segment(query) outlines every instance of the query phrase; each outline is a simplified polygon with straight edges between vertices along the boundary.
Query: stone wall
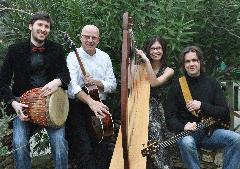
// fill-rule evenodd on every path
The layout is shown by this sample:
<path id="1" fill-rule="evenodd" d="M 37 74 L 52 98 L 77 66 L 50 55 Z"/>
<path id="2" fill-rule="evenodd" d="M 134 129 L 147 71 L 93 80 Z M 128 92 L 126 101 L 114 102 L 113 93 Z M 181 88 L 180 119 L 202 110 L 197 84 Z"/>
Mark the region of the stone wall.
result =
<path id="1" fill-rule="evenodd" d="M 220 169 L 222 168 L 222 164 L 223 150 L 212 151 L 203 149 L 200 149 L 199 152 L 199 156 L 201 164 L 201 168 L 204 169 Z M 179 151 L 175 153 L 173 158 L 174 164 L 174 165 L 176 168 L 177 169 L 185 169 L 185 168 L 180 158 L 180 154 Z"/>

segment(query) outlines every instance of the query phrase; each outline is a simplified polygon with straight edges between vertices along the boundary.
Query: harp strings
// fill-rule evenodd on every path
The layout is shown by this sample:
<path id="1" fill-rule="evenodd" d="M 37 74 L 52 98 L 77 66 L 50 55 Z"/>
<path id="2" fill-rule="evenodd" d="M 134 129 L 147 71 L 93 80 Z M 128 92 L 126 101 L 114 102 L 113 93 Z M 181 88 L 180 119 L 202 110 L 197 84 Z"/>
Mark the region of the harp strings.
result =
<path id="1" fill-rule="evenodd" d="M 129 146 L 132 145 L 132 137 L 130 137 L 134 134 L 136 127 L 136 117 L 138 113 L 144 113 L 141 111 L 145 108 L 142 108 L 146 105 L 142 102 L 145 96 L 144 95 L 144 91 L 146 91 L 144 81 L 146 80 L 145 75 L 145 67 L 142 63 L 140 59 L 136 54 L 136 42 L 134 33 L 132 29 L 129 29 L 130 45 L 131 52 L 129 53 L 131 54 L 129 58 L 130 58 L 128 71 L 129 71 L 129 85 L 128 106 L 128 142 Z"/>

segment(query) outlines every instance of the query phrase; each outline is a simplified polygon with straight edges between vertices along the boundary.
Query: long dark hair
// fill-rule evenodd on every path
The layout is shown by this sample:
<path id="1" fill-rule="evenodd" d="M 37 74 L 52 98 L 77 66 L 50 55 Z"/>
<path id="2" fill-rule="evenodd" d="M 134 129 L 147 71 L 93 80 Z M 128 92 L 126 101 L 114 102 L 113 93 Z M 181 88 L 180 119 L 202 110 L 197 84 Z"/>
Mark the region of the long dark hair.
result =
<path id="1" fill-rule="evenodd" d="M 160 61 L 164 67 L 165 65 L 166 67 L 166 55 L 167 51 L 166 44 L 165 40 L 159 36 L 155 36 L 151 38 L 145 42 L 144 49 L 145 52 L 147 57 L 148 57 L 151 62 L 152 60 L 152 58 L 150 56 L 150 49 L 152 45 L 156 42 L 159 42 L 162 47 L 163 53 L 162 57 Z"/>
<path id="2" fill-rule="evenodd" d="M 192 52 L 196 53 L 197 56 L 200 62 L 200 71 L 201 73 L 205 72 L 205 66 L 204 62 L 203 53 L 201 49 L 199 47 L 195 46 L 189 46 L 185 48 L 184 48 L 181 53 L 179 57 L 180 65 L 183 72 L 184 73 L 186 73 L 185 66 L 185 55 L 190 52 Z"/>

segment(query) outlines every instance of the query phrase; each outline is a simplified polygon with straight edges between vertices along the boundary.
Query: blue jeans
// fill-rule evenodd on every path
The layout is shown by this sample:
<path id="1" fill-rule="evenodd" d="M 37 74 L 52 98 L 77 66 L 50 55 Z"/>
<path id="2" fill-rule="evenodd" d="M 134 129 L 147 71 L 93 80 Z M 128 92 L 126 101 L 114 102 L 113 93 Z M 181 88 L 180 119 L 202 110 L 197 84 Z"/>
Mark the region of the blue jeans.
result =
<path id="1" fill-rule="evenodd" d="M 224 156 L 223 169 L 240 169 L 240 159 L 239 161 L 240 153 L 240 134 L 234 132 L 229 130 L 220 129 L 216 129 L 210 137 L 208 137 L 204 131 L 200 130 L 199 132 L 195 132 L 188 136 L 186 136 L 178 142 L 178 146 L 179 146 L 182 159 L 185 165 L 188 169 L 200 169 L 200 164 L 198 156 L 197 148 L 198 146 L 202 146 L 204 148 L 212 150 L 216 149 L 220 149 L 223 148 L 224 150 Z"/>
<path id="2" fill-rule="evenodd" d="M 18 117 L 16 117 L 13 122 L 13 150 L 14 158 L 16 166 L 16 169 L 31 169 L 31 164 L 30 151 L 29 140 L 33 132 L 34 128 L 38 128 L 36 127 L 38 126 L 30 122 L 25 122 L 21 121 Z M 67 169 L 68 167 L 68 144 L 66 140 L 65 139 L 65 127 L 57 128 L 58 129 L 47 127 L 46 126 L 46 130 L 50 139 L 51 151 L 55 166 L 56 169 Z"/>

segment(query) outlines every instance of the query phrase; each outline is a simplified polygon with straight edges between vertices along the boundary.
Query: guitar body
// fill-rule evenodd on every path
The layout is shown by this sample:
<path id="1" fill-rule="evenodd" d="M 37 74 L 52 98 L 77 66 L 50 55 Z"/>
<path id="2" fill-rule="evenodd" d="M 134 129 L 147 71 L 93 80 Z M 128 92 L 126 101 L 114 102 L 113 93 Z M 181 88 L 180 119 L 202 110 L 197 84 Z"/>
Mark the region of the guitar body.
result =
<path id="1" fill-rule="evenodd" d="M 211 125 L 207 128 L 205 130 L 208 136 L 210 137 L 216 129 L 229 129 L 230 127 L 230 120 L 223 120 L 225 121 L 221 120 L 217 120 L 216 123 L 215 123 Z M 206 119 L 205 117 L 204 119 Z"/>
<path id="2" fill-rule="evenodd" d="M 104 118 L 100 118 L 96 117 L 95 113 L 89 108 L 90 113 L 88 111 L 90 124 L 90 129 L 93 136 L 97 141 L 97 142 L 101 142 L 104 138 L 112 136 L 114 133 L 114 126 L 111 114 L 105 114 L 105 116 Z M 93 99 L 101 102 L 101 100 L 99 96 L 99 92 L 97 86 L 94 84 L 90 85 L 86 85 L 82 88 L 84 92 L 88 94 Z"/>

